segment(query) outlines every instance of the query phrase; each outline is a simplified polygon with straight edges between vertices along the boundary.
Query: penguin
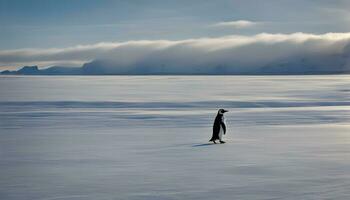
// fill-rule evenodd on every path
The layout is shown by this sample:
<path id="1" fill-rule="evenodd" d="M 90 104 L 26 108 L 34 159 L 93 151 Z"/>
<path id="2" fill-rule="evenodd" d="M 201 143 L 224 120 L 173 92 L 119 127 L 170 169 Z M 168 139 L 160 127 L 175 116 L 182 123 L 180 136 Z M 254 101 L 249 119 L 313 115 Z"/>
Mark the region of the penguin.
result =
<path id="1" fill-rule="evenodd" d="M 224 117 L 224 113 L 229 111 L 224 109 L 219 109 L 213 125 L 213 131 L 212 138 L 208 141 L 211 141 L 216 144 L 216 140 L 219 140 L 221 144 L 222 143 L 226 143 L 222 140 L 223 133 L 224 135 L 226 132 L 226 126 Z"/>

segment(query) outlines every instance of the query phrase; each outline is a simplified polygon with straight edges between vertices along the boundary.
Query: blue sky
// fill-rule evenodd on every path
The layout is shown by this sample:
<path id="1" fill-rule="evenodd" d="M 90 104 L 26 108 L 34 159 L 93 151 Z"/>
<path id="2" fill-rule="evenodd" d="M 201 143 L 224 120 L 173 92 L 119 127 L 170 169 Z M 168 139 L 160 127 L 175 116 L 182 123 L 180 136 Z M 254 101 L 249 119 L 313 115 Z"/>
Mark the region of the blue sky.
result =
<path id="1" fill-rule="evenodd" d="M 302 0 L 251 0 L 239 1 L 235 0 L 207 1 L 188 0 L 182 1 L 156 0 L 150 1 L 130 0 L 58 0 L 0 0 L 0 37 L 1 49 L 64 47 L 82 44 L 88 44 L 100 42 L 148 39 L 182 39 L 198 37 L 212 37 L 233 34 L 253 34 L 261 32 L 286 33 L 299 32 L 315 33 L 338 32 L 347 32 L 350 28 L 350 20 L 345 12 L 350 8 L 350 4 L 345 1 Z M 224 28 L 214 28 L 209 25 L 225 21 L 234 21 L 243 20 L 265 22 L 264 26 L 246 29 Z"/>
<path id="2" fill-rule="evenodd" d="M 15 62 L 18 51 L 23 54 L 22 49 L 35 49 L 35 54 L 39 51 L 44 52 L 48 49 L 61 49 L 72 48 L 82 45 L 95 45 L 99 43 L 118 43 L 143 40 L 159 40 L 180 41 L 199 38 L 219 38 L 232 35 L 253 36 L 263 33 L 278 34 L 291 34 L 299 32 L 318 35 L 330 33 L 346 33 L 350 31 L 350 15 L 348 11 L 350 7 L 350 2 L 345 0 L 221 0 L 215 1 L 193 0 L 79 0 L 0 0 L 0 67 L 18 66 L 27 63 L 21 56 L 22 61 Z M 42 62 L 38 65 L 67 64 L 78 65 L 95 58 L 84 55 L 81 59 L 75 58 L 66 62 L 62 59 L 58 61 L 49 59 L 39 60 L 28 59 L 28 65 Z M 32 54 L 28 50 L 25 55 Z"/>

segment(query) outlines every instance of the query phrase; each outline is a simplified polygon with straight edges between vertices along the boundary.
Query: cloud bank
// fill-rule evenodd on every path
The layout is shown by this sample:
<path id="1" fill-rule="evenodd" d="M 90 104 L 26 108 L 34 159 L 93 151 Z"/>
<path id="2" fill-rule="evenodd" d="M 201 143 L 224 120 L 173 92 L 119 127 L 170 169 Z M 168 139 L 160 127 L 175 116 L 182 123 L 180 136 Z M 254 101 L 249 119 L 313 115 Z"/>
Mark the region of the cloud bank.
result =
<path id="1" fill-rule="evenodd" d="M 85 63 L 82 68 L 84 74 L 242 74 L 281 73 L 285 74 L 322 73 L 345 73 L 350 71 L 350 33 L 330 33 L 317 35 L 304 33 L 282 34 L 273 34 L 263 33 L 251 36 L 236 35 L 214 38 L 203 38 L 171 41 L 173 40 L 149 40 L 131 41 L 116 43 L 103 43 L 58 49 L 26 49 L 6 51 L 0 51 L 0 65 L 7 66 L 20 63 L 26 65 L 30 63 L 52 63 L 56 65 L 63 63 Z"/>
<path id="2" fill-rule="evenodd" d="M 254 22 L 246 20 L 238 20 L 236 21 L 231 21 L 221 22 L 214 24 L 214 27 L 224 27 L 240 29 L 246 28 L 250 28 L 261 24 L 260 22 Z"/>

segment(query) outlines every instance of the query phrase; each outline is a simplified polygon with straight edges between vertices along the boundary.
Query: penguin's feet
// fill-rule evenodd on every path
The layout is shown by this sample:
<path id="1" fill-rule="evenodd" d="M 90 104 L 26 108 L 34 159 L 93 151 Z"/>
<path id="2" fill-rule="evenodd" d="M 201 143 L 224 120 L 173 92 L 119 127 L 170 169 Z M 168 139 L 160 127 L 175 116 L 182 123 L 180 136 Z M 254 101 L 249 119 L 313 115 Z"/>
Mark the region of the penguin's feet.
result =
<path id="1" fill-rule="evenodd" d="M 225 141 L 220 141 L 221 144 L 225 143 Z"/>
<path id="2" fill-rule="evenodd" d="M 212 141 L 214 142 L 212 143 L 217 144 L 215 140 Z"/>

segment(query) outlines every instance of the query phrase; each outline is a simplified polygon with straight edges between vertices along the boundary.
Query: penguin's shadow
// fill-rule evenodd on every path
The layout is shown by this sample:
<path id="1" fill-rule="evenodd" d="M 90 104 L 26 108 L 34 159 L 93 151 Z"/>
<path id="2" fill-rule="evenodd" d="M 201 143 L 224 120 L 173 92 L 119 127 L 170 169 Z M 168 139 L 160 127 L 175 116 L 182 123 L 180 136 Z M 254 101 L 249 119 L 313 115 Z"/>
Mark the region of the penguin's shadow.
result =
<path id="1" fill-rule="evenodd" d="M 191 146 L 193 147 L 203 147 L 207 146 L 216 145 L 213 143 L 205 143 L 201 144 L 197 144 Z"/>

